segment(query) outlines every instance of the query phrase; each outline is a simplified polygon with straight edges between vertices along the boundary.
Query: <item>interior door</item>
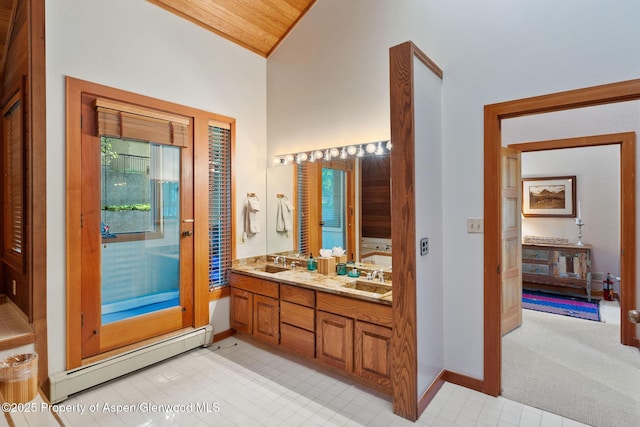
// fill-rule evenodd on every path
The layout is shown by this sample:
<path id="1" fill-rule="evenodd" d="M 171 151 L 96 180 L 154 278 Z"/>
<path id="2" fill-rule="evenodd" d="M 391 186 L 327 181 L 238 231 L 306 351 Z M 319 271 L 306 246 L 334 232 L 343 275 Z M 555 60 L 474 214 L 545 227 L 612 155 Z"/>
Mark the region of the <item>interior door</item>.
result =
<path id="1" fill-rule="evenodd" d="M 193 206 L 192 153 L 191 144 L 185 147 L 130 139 L 100 136 L 96 135 L 94 100 L 92 95 L 83 95 L 82 160 L 82 244 L 83 250 L 81 264 L 82 358 L 88 357 L 193 325 Z"/>
<path id="2" fill-rule="evenodd" d="M 522 291 L 521 248 L 521 187 L 520 152 L 514 149 L 503 147 L 501 154 L 501 206 L 502 210 L 501 237 L 502 243 L 501 266 L 501 330 L 504 335 L 520 326 L 522 322 Z"/>

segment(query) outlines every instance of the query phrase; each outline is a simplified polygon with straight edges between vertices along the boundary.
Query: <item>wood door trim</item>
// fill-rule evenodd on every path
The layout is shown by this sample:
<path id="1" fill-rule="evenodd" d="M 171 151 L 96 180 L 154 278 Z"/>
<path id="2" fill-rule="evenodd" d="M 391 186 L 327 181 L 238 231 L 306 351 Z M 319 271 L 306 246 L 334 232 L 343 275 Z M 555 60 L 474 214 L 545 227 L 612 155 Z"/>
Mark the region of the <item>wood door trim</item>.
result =
<path id="1" fill-rule="evenodd" d="M 418 401 L 418 362 L 417 358 L 416 253 L 415 168 L 415 129 L 414 104 L 414 59 L 418 59 L 430 70 L 442 79 L 442 71 L 419 48 L 409 41 L 393 47 L 389 50 L 390 74 L 390 104 L 391 138 L 394 145 L 391 154 L 391 192 L 393 201 L 391 214 L 392 222 L 391 231 L 392 241 L 398 245 L 392 260 L 394 290 L 392 310 L 393 328 L 391 344 L 393 408 L 395 414 L 414 421 L 419 417 L 419 410 L 423 408 Z"/>
<path id="2" fill-rule="evenodd" d="M 98 94 L 114 99 L 120 99 L 139 105 L 144 105 L 163 111 L 169 111 L 193 118 L 194 194 L 199 194 L 194 199 L 194 252 L 193 327 L 205 326 L 209 321 L 208 264 L 208 124 L 210 119 L 230 124 L 232 132 L 231 148 L 232 170 L 235 154 L 234 150 L 235 119 L 228 117 L 89 82 L 66 76 L 66 238 L 66 301 L 67 305 L 66 328 L 66 369 L 72 369 L 82 365 L 81 326 L 81 261 L 82 257 L 81 242 L 81 150 L 81 116 L 82 108 L 81 97 L 83 93 Z M 231 232 L 232 257 L 235 253 L 235 232 Z M 235 214 L 232 202 L 232 219 Z M 43 279 L 47 276 L 41 273 Z M 44 290 L 41 295 L 46 296 Z M 46 221 L 42 221 L 43 227 Z"/>
<path id="3" fill-rule="evenodd" d="M 640 99 L 640 79 L 621 82 L 488 105 L 484 107 L 484 203 L 485 228 L 484 251 L 484 372 L 483 392 L 496 396 L 500 393 L 501 379 L 500 295 L 500 223 L 501 219 L 499 190 L 498 186 L 500 175 L 500 150 L 502 146 L 500 126 L 503 119 L 539 113 L 558 111 L 625 101 Z M 635 260 L 636 245 L 635 238 L 635 216 L 629 217 L 631 210 L 636 210 L 631 202 L 635 200 L 635 191 L 626 202 L 622 215 L 632 224 L 633 238 L 625 239 L 624 245 L 625 255 L 631 260 Z M 623 273 L 635 282 L 635 262 L 630 262 Z M 622 153 L 626 158 L 631 148 Z M 623 178 L 626 183 L 631 184 L 630 180 Z"/>

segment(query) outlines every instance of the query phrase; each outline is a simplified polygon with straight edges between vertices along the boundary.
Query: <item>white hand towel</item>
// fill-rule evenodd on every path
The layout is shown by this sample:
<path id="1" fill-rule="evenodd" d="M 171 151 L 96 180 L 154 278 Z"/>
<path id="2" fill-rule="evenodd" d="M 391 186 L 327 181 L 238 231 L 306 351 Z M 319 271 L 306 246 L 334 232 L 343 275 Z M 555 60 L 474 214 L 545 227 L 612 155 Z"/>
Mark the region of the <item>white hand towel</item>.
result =
<path id="1" fill-rule="evenodd" d="M 276 232 L 287 232 L 287 236 L 290 230 L 292 230 L 292 217 L 293 205 L 286 197 L 282 197 L 278 199 L 278 202 L 276 220 Z"/>
<path id="2" fill-rule="evenodd" d="M 260 209 L 260 205 L 259 200 L 255 197 L 248 197 L 247 202 L 245 208 L 245 231 L 248 235 L 252 235 L 257 233 L 261 231 L 261 228 L 258 213 Z"/>
<path id="3" fill-rule="evenodd" d="M 251 197 L 248 199 L 249 203 L 250 211 L 253 212 L 259 212 L 260 210 L 260 203 L 258 199 L 254 197 Z"/>

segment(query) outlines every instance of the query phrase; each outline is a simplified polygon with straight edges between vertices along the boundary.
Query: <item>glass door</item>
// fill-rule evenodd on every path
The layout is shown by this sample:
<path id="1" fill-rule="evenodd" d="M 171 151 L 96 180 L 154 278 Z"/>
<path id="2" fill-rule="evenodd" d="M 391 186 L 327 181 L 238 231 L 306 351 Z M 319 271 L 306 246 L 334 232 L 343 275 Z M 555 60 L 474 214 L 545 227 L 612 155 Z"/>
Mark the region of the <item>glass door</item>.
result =
<path id="1" fill-rule="evenodd" d="M 103 325 L 180 305 L 180 148 L 170 146 L 102 137 L 101 142 L 101 269 L 101 321 Z"/>
<path id="2" fill-rule="evenodd" d="M 86 140 L 82 152 L 92 157 L 98 173 L 88 173 L 83 182 L 83 205 L 87 204 L 87 209 L 83 209 L 83 233 L 94 236 L 89 239 L 99 244 L 83 264 L 83 315 L 82 328 L 83 342 L 82 357 L 88 357 L 192 325 L 193 261 L 191 185 L 185 180 L 183 163 L 191 160 L 189 148 L 102 136 Z"/>

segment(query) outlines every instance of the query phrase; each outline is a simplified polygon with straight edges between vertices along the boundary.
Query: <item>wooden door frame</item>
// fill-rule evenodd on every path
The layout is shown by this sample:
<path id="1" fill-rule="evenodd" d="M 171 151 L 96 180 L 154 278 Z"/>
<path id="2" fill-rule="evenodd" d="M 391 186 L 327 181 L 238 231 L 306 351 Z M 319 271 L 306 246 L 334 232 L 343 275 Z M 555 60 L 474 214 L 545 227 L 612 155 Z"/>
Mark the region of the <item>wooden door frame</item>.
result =
<path id="1" fill-rule="evenodd" d="M 484 209 L 485 223 L 484 258 L 484 369 L 483 392 L 495 396 L 500 395 L 502 353 L 500 327 L 500 260 L 501 254 L 500 231 L 501 218 L 499 182 L 500 178 L 501 120 L 527 115 L 545 113 L 640 99 L 640 79 L 626 81 L 488 105 L 484 107 Z M 618 141 L 621 145 L 621 219 L 625 232 L 621 232 L 621 255 L 630 262 L 621 261 L 624 292 L 632 288 L 635 293 L 636 266 L 635 174 L 635 142 Z M 623 343 L 638 345 L 638 340 L 628 332 L 622 338 Z M 580 138 L 575 138 L 573 143 L 580 144 Z M 630 309 L 621 305 L 621 311 Z"/>
<path id="2" fill-rule="evenodd" d="M 110 99 L 117 99 L 135 105 L 140 105 L 193 118 L 193 193 L 199 195 L 193 199 L 194 206 L 193 241 L 194 247 L 193 268 L 194 274 L 193 309 L 189 315 L 193 318 L 193 327 L 199 327 L 209 323 L 209 293 L 208 288 L 209 242 L 208 199 L 209 149 L 208 128 L 211 120 L 231 124 L 231 152 L 232 172 L 235 159 L 234 149 L 235 119 L 193 108 L 66 76 L 66 88 L 66 265 L 66 368 L 72 369 L 105 357 L 130 350 L 138 344 L 125 347 L 87 359 L 82 358 L 80 341 L 81 333 L 81 290 L 82 276 L 78 261 L 82 259 L 81 222 L 81 167 L 82 163 L 80 147 L 82 114 L 81 97 L 83 93 L 100 95 Z M 235 229 L 233 225 L 230 240 L 233 259 L 235 244 Z M 232 206 L 231 218 L 235 218 L 235 212 Z M 232 181 L 232 195 L 234 190 Z"/>
<path id="3" fill-rule="evenodd" d="M 527 152 L 546 151 L 560 149 L 581 148 L 611 145 L 620 145 L 620 192 L 621 196 L 620 207 L 620 240 L 621 254 L 624 247 L 621 240 L 630 235 L 626 227 L 635 226 L 635 203 L 630 205 L 629 200 L 625 200 L 624 194 L 635 194 L 635 183 L 634 179 L 636 166 L 635 150 L 636 138 L 635 132 L 619 133 L 540 141 L 511 144 L 507 147 L 516 149 L 523 153 Z M 621 318 L 620 339 L 624 345 L 635 345 L 635 327 L 629 322 L 625 322 L 624 318 L 627 311 L 635 307 L 636 293 L 635 280 L 629 280 L 625 279 L 621 282 L 620 293 Z M 620 257 L 621 271 L 626 271 L 628 258 Z"/>

